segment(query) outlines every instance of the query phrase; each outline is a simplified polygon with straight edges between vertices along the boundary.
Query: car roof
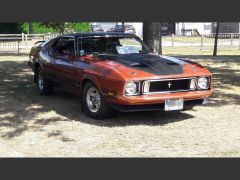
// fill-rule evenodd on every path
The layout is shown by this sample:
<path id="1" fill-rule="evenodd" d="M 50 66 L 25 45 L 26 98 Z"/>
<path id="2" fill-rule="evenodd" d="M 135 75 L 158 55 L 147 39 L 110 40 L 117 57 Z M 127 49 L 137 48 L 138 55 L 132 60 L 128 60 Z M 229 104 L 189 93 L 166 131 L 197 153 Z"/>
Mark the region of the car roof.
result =
<path id="1" fill-rule="evenodd" d="M 67 36 L 82 37 L 89 37 L 100 36 L 105 37 L 110 36 L 114 36 L 119 37 L 117 36 L 132 37 L 136 37 L 136 35 L 128 33 L 114 32 L 96 32 L 92 33 L 79 33 L 65 34 L 61 36 Z"/>

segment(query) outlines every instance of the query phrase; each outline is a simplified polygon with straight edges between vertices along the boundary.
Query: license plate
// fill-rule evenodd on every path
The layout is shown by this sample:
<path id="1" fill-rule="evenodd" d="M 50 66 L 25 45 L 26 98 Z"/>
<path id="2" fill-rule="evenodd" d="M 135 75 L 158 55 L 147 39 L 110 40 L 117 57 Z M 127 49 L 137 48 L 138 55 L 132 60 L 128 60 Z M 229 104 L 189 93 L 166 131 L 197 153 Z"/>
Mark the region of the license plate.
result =
<path id="1" fill-rule="evenodd" d="M 165 100 L 165 111 L 168 111 L 181 110 L 183 109 L 183 99 L 167 99 L 169 100 Z"/>

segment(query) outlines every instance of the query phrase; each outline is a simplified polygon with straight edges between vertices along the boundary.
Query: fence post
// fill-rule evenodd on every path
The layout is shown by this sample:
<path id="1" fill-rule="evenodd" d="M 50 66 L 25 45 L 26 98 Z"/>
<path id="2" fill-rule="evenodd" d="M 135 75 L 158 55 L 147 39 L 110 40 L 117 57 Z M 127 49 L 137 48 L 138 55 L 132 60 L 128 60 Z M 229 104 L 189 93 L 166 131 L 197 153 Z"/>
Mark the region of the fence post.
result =
<path id="1" fill-rule="evenodd" d="M 231 32 L 230 36 L 231 34 L 231 42 L 230 47 L 232 47 L 233 43 L 233 34 Z"/>
<path id="2" fill-rule="evenodd" d="M 22 42 L 24 42 L 24 33 L 22 33 Z"/>
<path id="3" fill-rule="evenodd" d="M 20 50 L 19 44 L 20 42 L 18 39 L 17 44 L 18 54 L 19 56 Z"/>
<path id="4" fill-rule="evenodd" d="M 29 35 L 25 34 L 25 45 L 26 49 L 27 47 L 28 43 L 27 45 L 28 40 L 28 36 Z"/>
<path id="5" fill-rule="evenodd" d="M 203 48 L 203 35 L 201 35 L 201 46 L 200 50 L 204 49 Z"/>
<path id="6" fill-rule="evenodd" d="M 171 35 L 172 47 L 174 46 L 174 34 Z"/>

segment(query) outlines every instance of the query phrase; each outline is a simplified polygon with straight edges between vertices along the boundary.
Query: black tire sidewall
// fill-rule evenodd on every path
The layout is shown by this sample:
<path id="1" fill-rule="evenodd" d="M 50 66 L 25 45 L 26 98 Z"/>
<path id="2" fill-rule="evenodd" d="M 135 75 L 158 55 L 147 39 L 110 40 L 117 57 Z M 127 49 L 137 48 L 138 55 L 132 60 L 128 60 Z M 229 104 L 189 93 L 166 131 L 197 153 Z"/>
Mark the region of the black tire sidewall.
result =
<path id="1" fill-rule="evenodd" d="M 83 108 L 88 117 L 96 119 L 102 119 L 110 116 L 111 114 L 111 109 L 106 101 L 102 95 L 100 90 L 99 89 L 94 83 L 90 82 L 89 82 L 84 86 L 83 91 L 83 102 L 82 100 L 83 104 L 82 103 L 83 107 Z M 87 91 L 88 93 L 89 88 L 92 88 L 90 87 L 95 87 L 98 91 L 98 92 L 100 95 L 101 101 L 99 110 L 96 112 L 92 112 L 89 108 L 87 104 L 86 97 Z"/>
<path id="2" fill-rule="evenodd" d="M 54 88 L 53 86 L 46 78 L 43 71 L 42 72 L 41 68 L 38 68 L 36 72 L 37 82 L 36 81 L 37 87 L 38 89 L 40 94 L 45 95 L 53 94 L 52 93 Z M 43 87 L 41 90 L 39 87 L 38 80 L 40 71 L 42 73 L 43 79 Z"/>

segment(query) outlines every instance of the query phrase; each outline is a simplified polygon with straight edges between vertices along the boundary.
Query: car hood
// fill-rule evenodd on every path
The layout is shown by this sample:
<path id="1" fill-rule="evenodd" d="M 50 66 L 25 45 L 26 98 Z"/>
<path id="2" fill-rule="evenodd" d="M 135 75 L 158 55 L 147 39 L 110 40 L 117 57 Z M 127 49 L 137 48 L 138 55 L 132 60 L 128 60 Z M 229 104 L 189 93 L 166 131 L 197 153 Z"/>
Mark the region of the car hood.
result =
<path id="1" fill-rule="evenodd" d="M 178 74 L 182 74 L 183 72 L 183 66 L 186 62 L 180 60 L 175 58 L 163 56 L 161 56 L 153 54 L 124 54 L 120 55 L 100 55 L 99 58 L 106 60 L 112 61 L 116 63 L 131 69 L 141 71 L 155 75 L 168 75 L 172 74 L 173 75 Z M 114 65 L 117 67 L 121 69 L 121 66 Z"/>
<path id="2" fill-rule="evenodd" d="M 146 78 L 155 76 L 159 77 L 160 76 L 186 76 L 201 75 L 203 71 L 201 70 L 206 69 L 201 66 L 195 63 L 191 64 L 191 61 L 185 61 L 187 60 L 172 57 L 156 55 L 157 54 L 121 54 L 119 55 L 99 55 L 99 58 L 105 61 L 108 65 L 117 69 L 122 72 L 121 73 L 121 74 L 126 76 L 129 78 L 133 78 L 133 77 L 137 78 L 146 77 Z"/>

